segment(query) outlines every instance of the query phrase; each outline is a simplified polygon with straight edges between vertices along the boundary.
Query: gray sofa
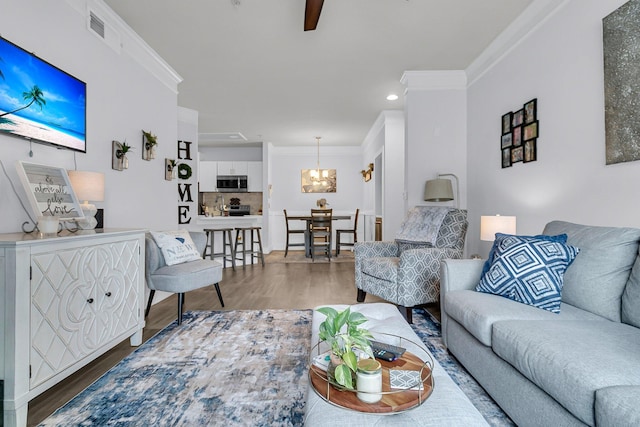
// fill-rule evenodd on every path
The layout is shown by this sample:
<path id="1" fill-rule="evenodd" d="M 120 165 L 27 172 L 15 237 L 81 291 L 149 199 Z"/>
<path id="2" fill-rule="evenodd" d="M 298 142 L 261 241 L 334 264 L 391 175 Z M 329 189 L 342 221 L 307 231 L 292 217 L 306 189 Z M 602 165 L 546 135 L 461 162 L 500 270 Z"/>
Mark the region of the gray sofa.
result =
<path id="1" fill-rule="evenodd" d="M 567 243 L 581 250 L 565 273 L 559 314 L 513 301 L 504 297 L 475 291 L 483 269 L 483 260 L 444 260 L 441 265 L 441 299 L 442 333 L 444 344 L 519 426 L 636 426 L 640 425 L 640 259 L 639 254 L 640 230 L 630 228 L 594 227 L 555 221 L 546 225 L 543 235 L 568 234 Z"/>

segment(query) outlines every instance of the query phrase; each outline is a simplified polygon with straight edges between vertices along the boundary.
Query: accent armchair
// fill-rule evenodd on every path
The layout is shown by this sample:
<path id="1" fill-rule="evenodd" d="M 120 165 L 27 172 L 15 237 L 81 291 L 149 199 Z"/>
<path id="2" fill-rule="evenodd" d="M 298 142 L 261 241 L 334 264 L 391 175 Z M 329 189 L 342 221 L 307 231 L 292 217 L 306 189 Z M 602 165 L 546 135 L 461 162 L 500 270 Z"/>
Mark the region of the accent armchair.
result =
<path id="1" fill-rule="evenodd" d="M 144 317 L 148 316 L 156 290 L 170 292 L 178 294 L 178 312 L 177 321 L 179 326 L 182 321 L 182 314 L 184 302 L 184 293 L 214 284 L 221 306 L 225 307 L 219 285 L 222 275 L 222 264 L 208 259 L 199 259 L 173 265 L 167 265 L 161 249 L 151 235 L 147 234 L 145 238 L 145 255 L 146 259 L 145 266 L 145 273 L 147 285 L 150 289 L 150 293 Z M 204 252 L 207 239 L 205 232 L 188 232 L 201 257 Z"/>
<path id="2" fill-rule="evenodd" d="M 418 206 L 410 209 L 394 241 L 382 242 L 359 242 L 355 244 L 355 282 L 357 290 L 357 301 L 363 303 L 368 292 L 406 309 L 407 322 L 412 323 L 411 307 L 439 302 L 440 264 L 442 259 L 462 258 L 465 238 L 468 225 L 466 210 L 442 207 Z"/>

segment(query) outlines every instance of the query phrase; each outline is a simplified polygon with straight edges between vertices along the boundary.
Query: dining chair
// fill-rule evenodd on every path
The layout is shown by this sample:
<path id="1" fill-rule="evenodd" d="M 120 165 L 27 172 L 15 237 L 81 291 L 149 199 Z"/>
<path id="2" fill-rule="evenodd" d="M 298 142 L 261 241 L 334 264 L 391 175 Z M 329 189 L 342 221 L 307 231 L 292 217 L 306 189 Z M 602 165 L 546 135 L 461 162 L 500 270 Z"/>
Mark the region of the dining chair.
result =
<path id="1" fill-rule="evenodd" d="M 359 213 L 359 209 L 356 209 L 354 218 L 353 227 L 352 229 L 336 229 L 336 257 L 339 255 L 341 246 L 353 247 L 357 240 L 357 226 Z M 347 235 L 350 234 L 354 235 L 352 241 L 348 242 L 341 241 L 341 235 L 343 234 Z"/>
<path id="2" fill-rule="evenodd" d="M 315 257 L 317 249 L 321 249 L 327 257 L 330 262 L 331 258 L 332 238 L 332 209 L 311 209 L 310 241 L 310 245 L 312 261 L 315 261 Z"/>
<path id="3" fill-rule="evenodd" d="M 286 209 L 283 209 L 285 219 L 286 229 L 286 241 L 285 252 L 284 257 L 286 257 L 288 253 L 289 247 L 302 247 L 306 246 L 303 238 L 303 242 L 290 243 L 290 236 L 300 235 L 304 236 L 307 230 L 305 229 L 291 229 L 289 221 L 291 221 L 288 216 Z"/>

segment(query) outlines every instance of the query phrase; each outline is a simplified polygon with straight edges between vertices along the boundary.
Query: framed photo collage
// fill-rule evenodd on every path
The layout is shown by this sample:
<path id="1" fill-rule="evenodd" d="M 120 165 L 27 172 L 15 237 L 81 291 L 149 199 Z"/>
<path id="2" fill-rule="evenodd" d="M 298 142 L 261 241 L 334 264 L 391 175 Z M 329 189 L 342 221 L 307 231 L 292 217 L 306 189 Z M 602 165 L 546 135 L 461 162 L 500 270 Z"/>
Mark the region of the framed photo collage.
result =
<path id="1" fill-rule="evenodd" d="M 537 160 L 537 139 L 539 135 L 539 123 L 537 119 L 537 99 L 534 99 L 524 104 L 522 109 L 515 112 L 509 112 L 503 115 L 501 119 L 501 144 L 500 142 L 502 168 L 511 167 L 514 163 L 521 162 L 525 163 Z"/>

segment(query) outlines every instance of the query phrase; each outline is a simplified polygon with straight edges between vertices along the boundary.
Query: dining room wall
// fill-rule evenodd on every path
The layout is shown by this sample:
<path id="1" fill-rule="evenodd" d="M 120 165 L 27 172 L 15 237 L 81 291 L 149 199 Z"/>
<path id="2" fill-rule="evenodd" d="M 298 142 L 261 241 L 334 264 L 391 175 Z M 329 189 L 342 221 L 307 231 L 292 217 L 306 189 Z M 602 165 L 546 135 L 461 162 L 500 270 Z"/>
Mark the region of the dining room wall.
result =
<path id="1" fill-rule="evenodd" d="M 269 150 L 270 180 L 269 216 L 270 238 L 270 247 L 274 250 L 284 250 L 286 238 L 286 230 L 283 209 L 287 209 L 289 215 L 302 215 L 309 214 L 311 208 L 316 208 L 316 201 L 322 198 L 327 199 L 328 207 L 333 209 L 334 214 L 347 215 L 353 214 L 357 208 L 361 208 L 363 201 L 363 180 L 360 171 L 362 167 L 362 156 L 360 146 L 342 147 L 322 146 L 320 154 L 320 168 L 325 169 L 336 169 L 337 183 L 337 191 L 333 193 L 303 193 L 301 183 L 301 169 L 316 169 L 318 160 L 317 147 L 273 147 Z M 336 221 L 335 226 L 348 226 L 348 221 Z"/>

